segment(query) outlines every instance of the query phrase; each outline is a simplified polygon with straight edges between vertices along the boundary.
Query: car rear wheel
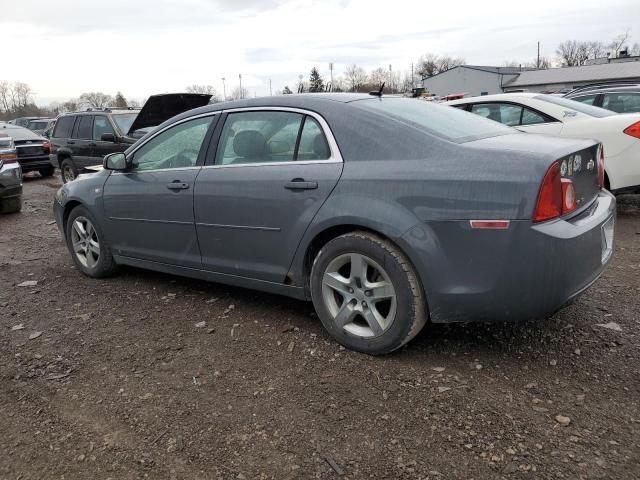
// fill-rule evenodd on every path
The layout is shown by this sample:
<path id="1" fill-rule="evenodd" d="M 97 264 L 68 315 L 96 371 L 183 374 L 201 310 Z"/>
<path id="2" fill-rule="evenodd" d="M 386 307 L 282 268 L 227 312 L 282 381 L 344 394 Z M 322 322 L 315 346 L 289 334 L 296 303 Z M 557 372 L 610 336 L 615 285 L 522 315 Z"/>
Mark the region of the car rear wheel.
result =
<path id="1" fill-rule="evenodd" d="M 76 265 L 85 275 L 96 278 L 101 278 L 112 274 L 117 268 L 110 249 L 98 224 L 88 210 L 81 205 L 72 210 L 66 223 L 66 239 L 68 248 Z"/>
<path id="2" fill-rule="evenodd" d="M 412 265 L 405 255 L 392 243 L 376 235 L 366 232 L 353 232 L 335 238 L 322 247 L 313 264 L 311 275 L 311 290 L 314 307 L 327 331 L 340 343 L 350 349 L 374 355 L 390 353 L 410 341 L 424 326 L 427 319 L 425 295 Z"/>
<path id="3" fill-rule="evenodd" d="M 60 166 L 61 172 L 61 176 L 64 183 L 67 183 L 74 180 L 78 175 L 78 171 L 75 165 L 72 160 L 67 158 L 68 159 L 63 160 Z"/>
<path id="4" fill-rule="evenodd" d="M 55 168 L 53 167 L 47 167 L 39 170 L 40 175 L 43 177 L 49 177 L 53 176 L 55 172 Z"/>

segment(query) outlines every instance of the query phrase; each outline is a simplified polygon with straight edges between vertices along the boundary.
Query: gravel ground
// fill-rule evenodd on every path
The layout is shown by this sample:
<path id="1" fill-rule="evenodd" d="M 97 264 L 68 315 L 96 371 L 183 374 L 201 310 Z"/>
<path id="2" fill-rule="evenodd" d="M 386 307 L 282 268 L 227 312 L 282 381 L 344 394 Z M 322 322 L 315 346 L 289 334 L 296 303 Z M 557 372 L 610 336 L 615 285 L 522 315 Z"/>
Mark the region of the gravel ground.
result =
<path id="1" fill-rule="evenodd" d="M 430 325 L 405 348 L 390 356 L 375 358 L 343 350 L 325 334 L 310 304 L 266 294 L 132 269 L 102 281 L 83 277 L 75 268 L 53 222 L 51 207 L 57 179 L 26 180 L 23 213 L 0 218 L 0 479 L 114 479 L 154 478 L 197 479 L 312 478 L 533 479 L 640 478 L 640 197 L 620 197 L 614 262 L 599 281 L 576 303 L 547 320 L 515 324 Z M 37 281 L 35 286 L 19 286 L 25 281 Z"/>

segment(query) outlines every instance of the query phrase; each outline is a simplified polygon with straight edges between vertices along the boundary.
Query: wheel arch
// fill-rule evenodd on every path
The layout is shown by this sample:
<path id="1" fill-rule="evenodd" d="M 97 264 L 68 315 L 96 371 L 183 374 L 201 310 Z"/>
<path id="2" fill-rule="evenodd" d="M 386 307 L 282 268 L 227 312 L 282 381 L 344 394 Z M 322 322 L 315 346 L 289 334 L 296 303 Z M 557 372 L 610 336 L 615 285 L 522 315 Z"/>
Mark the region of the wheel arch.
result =
<path id="1" fill-rule="evenodd" d="M 310 279 L 313 263 L 319 251 L 330 241 L 344 234 L 357 231 L 366 232 L 378 236 L 391 244 L 401 252 L 409 261 L 415 273 L 428 305 L 428 297 L 424 282 L 417 264 L 414 257 L 400 237 L 395 235 L 388 229 L 379 226 L 368 224 L 364 222 L 355 222 L 338 223 L 326 226 L 323 228 L 316 230 L 311 238 L 304 246 L 304 250 L 297 276 L 305 291 L 305 296 L 309 299 L 311 298 L 310 287 Z M 290 272 L 288 279 L 295 278 Z"/>
<path id="2" fill-rule="evenodd" d="M 77 200 L 70 200 L 64 205 L 63 216 L 63 220 L 62 224 L 66 236 L 66 234 L 67 222 L 71 212 L 78 206 L 83 206 L 85 205 L 81 202 Z"/>

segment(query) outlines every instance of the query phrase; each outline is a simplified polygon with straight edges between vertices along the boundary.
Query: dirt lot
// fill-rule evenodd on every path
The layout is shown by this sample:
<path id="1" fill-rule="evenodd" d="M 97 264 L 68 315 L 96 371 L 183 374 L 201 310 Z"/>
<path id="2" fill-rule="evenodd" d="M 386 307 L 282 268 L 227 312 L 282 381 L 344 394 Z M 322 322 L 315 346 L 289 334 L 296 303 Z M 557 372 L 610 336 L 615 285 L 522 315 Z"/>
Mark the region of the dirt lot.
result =
<path id="1" fill-rule="evenodd" d="M 429 325 L 409 346 L 391 356 L 375 358 L 343 350 L 325 334 L 309 303 L 129 268 L 102 282 L 78 274 L 52 220 L 51 204 L 58 180 L 27 180 L 23 214 L 0 217 L 0 479 L 267 478 L 420 478 L 424 479 L 563 478 L 640 479 L 640 197 L 620 197 L 615 260 L 606 273 L 577 303 L 548 320 L 517 324 Z M 622 331 L 598 326 L 614 321 Z M 28 280 L 38 281 L 36 286 L 18 286 Z"/>

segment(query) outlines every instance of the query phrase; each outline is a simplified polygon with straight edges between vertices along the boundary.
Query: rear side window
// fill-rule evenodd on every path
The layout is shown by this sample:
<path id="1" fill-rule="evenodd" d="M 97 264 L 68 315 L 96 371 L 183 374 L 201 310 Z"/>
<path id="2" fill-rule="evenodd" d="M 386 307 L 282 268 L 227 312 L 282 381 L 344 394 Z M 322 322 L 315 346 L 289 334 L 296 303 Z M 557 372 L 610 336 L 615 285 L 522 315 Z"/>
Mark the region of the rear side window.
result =
<path id="1" fill-rule="evenodd" d="M 521 125 L 531 125 L 545 123 L 551 120 L 536 111 L 525 108 L 523 108 L 521 120 Z"/>
<path id="2" fill-rule="evenodd" d="M 78 121 L 74 131 L 73 138 L 82 139 L 92 139 L 92 130 L 93 116 L 88 115 L 86 116 L 81 116 Z"/>
<path id="3" fill-rule="evenodd" d="M 397 121 L 439 137 L 460 143 L 485 138 L 515 133 L 513 129 L 496 122 L 490 121 L 480 116 L 445 105 L 441 105 L 419 100 L 404 98 L 386 98 L 380 99 L 375 98 L 351 102 L 352 105 Z"/>
<path id="4" fill-rule="evenodd" d="M 603 108 L 619 113 L 629 113 L 640 112 L 640 92 L 634 92 L 630 93 L 606 93 L 603 100 Z"/>
<path id="5" fill-rule="evenodd" d="M 302 131 L 300 137 L 299 145 L 296 160 L 325 160 L 330 158 L 330 150 L 324 134 L 319 124 L 314 118 L 307 116 L 305 119 Z"/>
<path id="6" fill-rule="evenodd" d="M 55 138 L 70 138 L 76 116 L 65 116 L 59 118 L 57 122 L 52 136 Z"/>
<path id="7" fill-rule="evenodd" d="M 597 97 L 597 94 L 591 94 L 593 95 L 588 95 L 577 97 L 571 98 L 572 100 L 588 105 L 594 105 L 595 101 Z"/>
<path id="8" fill-rule="evenodd" d="M 523 107 L 510 104 L 503 104 L 491 103 L 489 104 L 474 104 L 471 110 L 472 112 L 485 118 L 487 118 L 509 126 L 516 126 L 520 124 L 520 119 Z"/>
<path id="9" fill-rule="evenodd" d="M 598 118 L 606 117 L 616 114 L 605 109 L 585 104 L 574 100 L 556 96 L 543 94 L 532 97 L 538 100 L 554 104 L 564 108 Z"/>

